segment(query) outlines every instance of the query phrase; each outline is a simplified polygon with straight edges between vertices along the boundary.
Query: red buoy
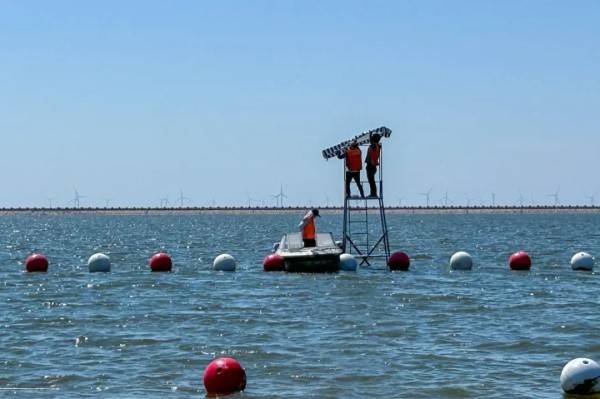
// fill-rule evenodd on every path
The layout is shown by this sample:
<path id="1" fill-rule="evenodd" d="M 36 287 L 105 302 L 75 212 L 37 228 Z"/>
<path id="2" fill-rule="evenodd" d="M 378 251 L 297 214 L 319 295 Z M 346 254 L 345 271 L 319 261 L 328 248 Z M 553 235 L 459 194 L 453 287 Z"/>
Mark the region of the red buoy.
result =
<path id="1" fill-rule="evenodd" d="M 283 271 L 285 268 L 285 262 L 284 258 L 280 255 L 276 254 L 270 254 L 264 258 L 263 263 L 264 271 Z"/>
<path id="2" fill-rule="evenodd" d="M 520 251 L 511 255 L 509 259 L 509 265 L 512 270 L 530 270 L 532 262 L 530 256 L 524 251 Z"/>
<path id="3" fill-rule="evenodd" d="M 167 253 L 161 252 L 152 256 L 149 262 L 150 267 L 153 272 L 164 272 L 171 271 L 172 267 L 172 259 Z"/>
<path id="4" fill-rule="evenodd" d="M 390 257 L 388 261 L 388 265 L 391 270 L 395 270 L 408 271 L 410 264 L 410 258 L 406 253 L 402 252 L 394 252 Z"/>
<path id="5" fill-rule="evenodd" d="M 42 254 L 33 253 L 25 260 L 26 272 L 47 272 L 49 263 L 46 257 Z"/>
<path id="6" fill-rule="evenodd" d="M 213 360 L 206 368 L 204 372 L 203 382 L 208 395 L 226 395 L 244 390 L 246 386 L 246 375 L 245 371 L 237 360 L 225 357 Z"/>

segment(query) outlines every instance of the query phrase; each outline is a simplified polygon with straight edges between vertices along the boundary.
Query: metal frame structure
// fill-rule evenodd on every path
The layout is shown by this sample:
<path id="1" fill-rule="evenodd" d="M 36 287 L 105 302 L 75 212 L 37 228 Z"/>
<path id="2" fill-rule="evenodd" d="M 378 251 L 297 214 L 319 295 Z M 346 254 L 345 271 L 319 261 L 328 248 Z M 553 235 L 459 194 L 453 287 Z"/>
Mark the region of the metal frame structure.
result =
<path id="1" fill-rule="evenodd" d="M 378 197 L 371 197 L 345 196 L 346 168 L 344 161 L 344 203 L 342 247 L 344 251 L 362 259 L 359 265 L 370 265 L 369 258 L 384 258 L 389 261 L 390 250 L 383 191 L 383 146 L 380 155 L 380 163 L 376 177 L 376 184 L 378 184 Z M 323 156 L 328 159 L 334 156 L 341 157 L 354 139 L 360 145 L 368 144 L 372 134 L 380 134 L 382 138 L 389 138 L 392 130 L 382 127 L 361 134 L 352 139 L 323 151 Z M 377 223 L 380 227 L 376 240 L 371 239 L 372 235 L 377 233 L 370 231 L 374 223 L 369 223 L 370 214 L 377 209 L 379 214 Z M 368 205 L 376 200 L 377 207 Z"/>

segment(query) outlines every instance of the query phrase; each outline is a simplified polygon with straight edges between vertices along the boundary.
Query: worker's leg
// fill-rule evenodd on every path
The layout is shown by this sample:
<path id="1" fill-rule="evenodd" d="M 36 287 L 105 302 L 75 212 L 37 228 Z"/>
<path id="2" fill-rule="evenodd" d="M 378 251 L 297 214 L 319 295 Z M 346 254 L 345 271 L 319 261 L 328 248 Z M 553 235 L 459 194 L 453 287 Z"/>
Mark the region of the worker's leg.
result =
<path id="1" fill-rule="evenodd" d="M 376 197 L 377 195 L 377 188 L 375 180 L 375 176 L 377 171 L 377 167 L 368 164 L 366 168 L 367 176 L 370 188 L 370 196 L 372 196 Z"/>
<path id="2" fill-rule="evenodd" d="M 314 239 L 310 239 L 304 238 L 306 239 L 303 239 L 304 246 L 305 248 L 316 247 L 316 240 Z"/>
<path id="3" fill-rule="evenodd" d="M 358 187 L 359 191 L 361 197 L 364 197 L 364 192 L 363 187 L 360 181 L 360 172 L 353 172 L 353 178 L 355 181 Z"/>
<path id="4" fill-rule="evenodd" d="M 352 177 L 352 172 L 346 171 L 345 178 L 345 189 L 346 197 L 349 197 L 351 193 L 350 190 L 350 185 Z"/>

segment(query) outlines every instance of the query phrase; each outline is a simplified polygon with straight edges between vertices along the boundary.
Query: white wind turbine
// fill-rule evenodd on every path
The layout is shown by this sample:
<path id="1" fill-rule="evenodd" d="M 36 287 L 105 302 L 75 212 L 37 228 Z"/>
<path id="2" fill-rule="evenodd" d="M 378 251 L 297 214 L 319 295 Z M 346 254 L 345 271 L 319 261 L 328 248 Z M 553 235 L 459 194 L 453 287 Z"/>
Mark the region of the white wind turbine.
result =
<path id="1" fill-rule="evenodd" d="M 278 207 L 283 207 L 283 201 L 284 197 L 285 199 L 289 198 L 284 194 L 283 189 L 281 184 L 279 193 L 275 195 L 271 195 L 271 197 L 276 199 L 276 203 Z"/>
<path id="2" fill-rule="evenodd" d="M 166 196 L 160 199 L 160 207 L 164 208 L 168 207 L 169 203 L 169 197 L 167 194 Z"/>
<path id="3" fill-rule="evenodd" d="M 82 198 L 86 198 L 86 196 L 82 195 L 81 196 L 75 187 L 73 187 L 74 193 L 74 198 L 69 202 L 72 202 L 73 203 L 75 208 L 80 208 L 81 204 L 80 205 L 80 201 Z"/>
<path id="4" fill-rule="evenodd" d="M 519 196 L 517 200 L 519 204 L 519 205 L 522 209 L 524 206 L 524 197 L 521 191 L 519 191 Z"/>
<path id="5" fill-rule="evenodd" d="M 184 202 L 187 201 L 191 201 L 191 199 L 187 197 L 184 196 L 183 191 L 180 187 L 179 196 L 177 199 L 181 208 L 185 207 L 184 206 Z"/>
<path id="6" fill-rule="evenodd" d="M 441 200 L 444 207 L 448 207 L 448 205 L 450 201 L 450 199 L 448 195 L 448 190 L 446 190 L 444 195 Z"/>
<path id="7" fill-rule="evenodd" d="M 559 206 L 560 202 L 559 194 L 560 188 L 558 188 L 555 192 L 554 194 L 549 194 L 548 196 L 554 199 L 554 206 Z"/>
<path id="8" fill-rule="evenodd" d="M 586 197 L 590 202 L 590 206 L 593 207 L 595 206 L 595 194 L 591 194 L 593 195 L 587 196 Z"/>
<path id="9" fill-rule="evenodd" d="M 432 188 L 431 187 L 428 191 L 423 193 L 419 193 L 419 195 L 424 196 L 426 200 L 426 205 L 429 209 L 430 203 L 430 197 L 432 190 Z"/>

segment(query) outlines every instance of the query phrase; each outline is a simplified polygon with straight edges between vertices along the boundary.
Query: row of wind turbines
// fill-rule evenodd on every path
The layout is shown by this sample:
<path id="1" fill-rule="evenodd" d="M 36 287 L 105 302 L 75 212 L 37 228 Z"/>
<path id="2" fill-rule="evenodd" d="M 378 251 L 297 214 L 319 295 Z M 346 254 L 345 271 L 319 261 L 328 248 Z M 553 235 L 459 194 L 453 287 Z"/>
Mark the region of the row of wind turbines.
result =
<path id="1" fill-rule="evenodd" d="M 277 194 L 269 195 L 269 198 L 274 199 L 276 203 L 276 207 L 284 207 L 284 200 L 290 198 L 284 193 L 282 185 L 280 185 L 280 189 Z M 267 200 L 254 198 L 250 196 L 246 189 L 247 205 L 250 208 L 254 206 L 259 206 L 263 207 L 266 206 Z"/>
<path id="2" fill-rule="evenodd" d="M 278 193 L 269 195 L 267 200 L 251 197 L 246 189 L 246 198 L 248 207 L 265 207 L 269 199 L 275 201 L 275 206 L 283 208 L 286 202 L 289 198 L 284 192 L 282 184 Z M 417 193 L 419 196 L 423 197 L 426 207 L 437 206 L 449 207 L 453 205 L 453 201 L 446 190 L 443 196 L 433 203 L 432 198 L 433 187 L 428 190 L 429 191 Z M 175 206 L 184 207 L 190 204 L 192 199 L 184 195 L 183 189 L 180 188 L 178 195 L 172 202 L 168 195 L 159 199 L 159 207 L 164 208 Z M 80 208 L 82 199 L 90 198 L 88 196 L 80 194 L 77 189 L 73 186 L 73 198 L 67 202 L 75 208 Z M 465 198 L 467 208 L 476 203 L 483 206 L 483 201 L 478 197 L 473 198 L 466 194 Z M 553 200 L 553 206 L 561 206 L 559 187 L 554 193 L 546 195 Z M 522 207 L 526 205 L 526 198 L 521 191 L 513 204 Z M 586 204 L 593 207 L 596 206 L 595 194 L 585 195 Z M 493 207 L 498 205 L 496 199 L 496 193 L 490 193 L 490 200 L 487 204 Z M 109 208 L 113 199 L 109 198 L 103 198 L 106 208 Z M 44 197 L 48 204 L 49 208 L 53 208 L 53 198 L 48 197 Z M 402 208 L 405 197 L 398 197 L 398 206 Z M 327 195 L 325 206 L 330 207 L 330 200 Z M 209 205 L 213 206 L 218 206 L 214 198 Z M 533 198 L 530 198 L 529 204 L 534 204 Z"/>
<path id="3" fill-rule="evenodd" d="M 168 194 L 166 196 L 159 199 L 159 207 L 164 208 L 175 206 L 182 207 L 182 208 L 191 203 L 192 199 L 184 195 L 183 190 L 180 188 L 178 196 L 174 200 L 174 202 L 171 201 Z M 82 199 L 90 198 L 88 196 L 80 194 L 77 188 L 73 187 L 73 198 L 68 201 L 68 204 L 73 206 L 75 208 L 80 208 Z M 284 201 L 290 198 L 284 193 L 282 184 L 278 193 L 268 196 L 276 201 L 276 207 L 284 207 Z M 247 202 L 248 207 L 257 206 L 266 206 L 266 200 L 251 198 L 246 189 Z M 53 208 L 54 203 L 54 199 L 46 196 L 44 198 L 47 202 L 49 208 Z M 103 198 L 106 208 L 109 208 L 112 198 Z M 211 206 L 218 206 L 214 198 L 211 201 Z"/>
<path id="4" fill-rule="evenodd" d="M 452 205 L 452 201 L 448 194 L 448 190 L 446 190 L 444 194 L 438 202 L 441 206 L 447 207 Z M 432 187 L 427 191 L 418 193 L 418 195 L 424 197 L 426 207 L 430 207 L 432 204 L 431 199 Z M 553 193 L 548 195 L 551 199 L 552 197 L 554 206 L 561 206 L 560 195 L 560 187 Z M 521 191 L 519 191 L 519 195 L 515 203 L 521 207 L 525 206 L 526 199 Z M 595 198 L 595 194 L 590 195 L 586 195 L 585 198 L 588 204 L 593 207 L 596 205 Z M 480 203 L 484 202 L 477 198 L 472 198 L 467 194 L 465 199 L 467 207 L 471 206 L 473 201 L 479 200 Z M 493 207 L 497 206 L 496 197 L 496 193 L 490 193 L 490 200 L 489 204 Z M 398 198 L 398 199 L 398 205 L 402 206 L 403 197 Z M 534 203 L 533 198 L 531 198 L 530 204 Z"/>

